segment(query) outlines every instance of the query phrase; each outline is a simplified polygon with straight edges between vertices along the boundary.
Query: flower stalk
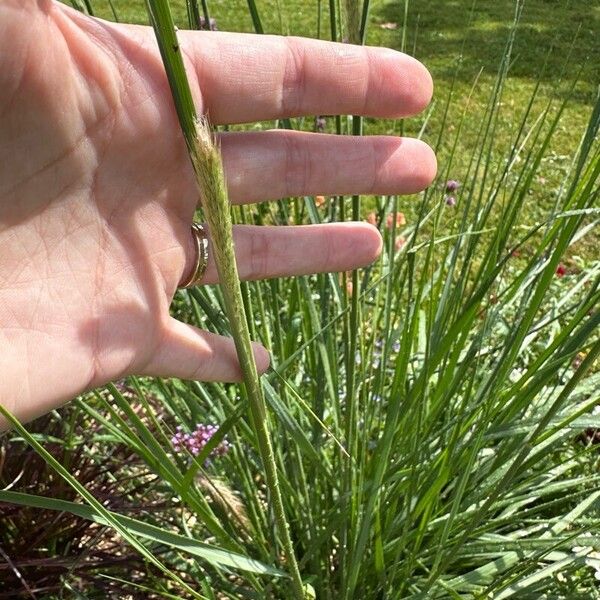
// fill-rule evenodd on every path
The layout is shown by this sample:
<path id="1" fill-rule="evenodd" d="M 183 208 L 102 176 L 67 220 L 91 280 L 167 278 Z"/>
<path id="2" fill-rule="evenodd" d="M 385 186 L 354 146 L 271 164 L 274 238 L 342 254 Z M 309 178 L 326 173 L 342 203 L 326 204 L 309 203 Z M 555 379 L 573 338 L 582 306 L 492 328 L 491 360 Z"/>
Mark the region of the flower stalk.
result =
<path id="1" fill-rule="evenodd" d="M 282 540 L 288 568 L 292 577 L 295 596 L 299 600 L 304 598 L 303 586 L 294 552 L 279 486 L 275 460 L 268 429 L 268 419 L 264 397 L 256 366 L 246 319 L 234 252 L 231 215 L 220 153 L 213 140 L 213 136 L 205 119 L 197 119 L 197 132 L 195 152 L 191 156 L 203 203 L 204 212 L 211 234 L 211 241 L 227 314 L 230 324 L 248 395 L 253 428 L 256 434 L 276 522 Z"/>
<path id="2" fill-rule="evenodd" d="M 223 295 L 226 313 L 230 324 L 248 396 L 252 424 L 257 440 L 276 524 L 286 559 L 286 568 L 291 577 L 293 593 L 296 600 L 304 600 L 305 593 L 297 562 L 285 513 L 279 485 L 276 465 L 268 428 L 268 418 L 262 386 L 259 379 L 246 318 L 235 257 L 232 230 L 232 221 L 221 155 L 207 119 L 196 114 L 175 31 L 168 0 L 146 0 L 149 16 L 155 31 L 176 108 L 195 174 L 205 216 L 211 236 L 211 247 L 215 260 Z"/>

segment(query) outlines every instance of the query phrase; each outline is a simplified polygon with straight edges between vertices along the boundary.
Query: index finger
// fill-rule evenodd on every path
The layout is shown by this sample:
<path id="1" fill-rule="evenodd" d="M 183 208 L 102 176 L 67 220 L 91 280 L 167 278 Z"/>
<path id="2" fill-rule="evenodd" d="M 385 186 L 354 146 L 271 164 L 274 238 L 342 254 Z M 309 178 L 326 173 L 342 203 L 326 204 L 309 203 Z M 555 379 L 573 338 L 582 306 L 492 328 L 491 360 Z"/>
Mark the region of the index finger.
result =
<path id="1" fill-rule="evenodd" d="M 418 113 L 425 108 L 431 99 L 433 87 L 431 76 L 422 64 L 408 55 L 386 48 L 366 47 L 301 38 L 219 32 L 182 32 L 180 36 L 181 43 L 196 72 L 205 108 L 214 124 L 237 123 L 310 115 L 349 114 L 376 117 L 398 118 Z"/>

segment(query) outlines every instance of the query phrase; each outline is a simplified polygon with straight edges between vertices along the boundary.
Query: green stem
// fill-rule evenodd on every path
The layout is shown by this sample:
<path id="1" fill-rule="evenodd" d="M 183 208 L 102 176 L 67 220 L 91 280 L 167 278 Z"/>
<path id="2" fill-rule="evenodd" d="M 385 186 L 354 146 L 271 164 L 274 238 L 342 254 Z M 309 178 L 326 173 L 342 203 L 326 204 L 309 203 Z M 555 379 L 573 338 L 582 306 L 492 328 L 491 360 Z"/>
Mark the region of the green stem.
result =
<path id="1" fill-rule="evenodd" d="M 245 314 L 233 243 L 231 211 L 228 199 L 221 156 L 208 122 L 196 114 L 175 31 L 174 25 L 167 0 L 147 0 L 150 18 L 155 31 L 178 115 L 196 177 L 205 215 L 211 236 L 211 246 L 220 280 L 227 316 L 229 320 L 249 400 L 252 425 L 257 439 L 277 528 L 281 539 L 292 582 L 293 593 L 296 600 L 304 600 L 304 589 L 295 554 L 281 496 L 275 459 L 268 429 L 268 418 L 262 387 L 258 375 Z"/>
<path id="2" fill-rule="evenodd" d="M 352 294 L 349 318 L 347 322 L 347 336 L 346 379 L 346 393 L 345 404 L 346 410 L 345 437 L 347 449 L 353 459 L 345 461 L 344 478 L 345 503 L 343 508 L 350 517 L 342 534 L 342 542 L 344 549 L 342 556 L 343 566 L 344 594 L 350 590 L 346 585 L 346 578 L 350 565 L 348 560 L 357 561 L 353 551 L 359 500 L 357 486 L 355 461 L 358 451 L 358 431 L 357 420 L 359 399 L 356 384 L 356 361 L 359 350 L 358 342 L 360 337 L 359 332 L 361 324 L 359 298 L 360 292 L 359 270 L 352 270 Z M 345 0 L 345 23 L 347 40 L 353 44 L 363 44 L 369 3 L 365 0 L 361 8 L 359 0 Z M 352 116 L 352 135 L 361 136 L 363 132 L 363 121 L 361 116 Z M 352 199 L 352 220 L 359 221 L 361 210 L 360 196 L 354 195 Z"/>
<path id="3" fill-rule="evenodd" d="M 253 426 L 257 439 L 272 503 L 276 524 L 280 534 L 293 584 L 294 594 L 300 600 L 304 598 L 303 585 L 295 555 L 281 495 L 273 450 L 268 430 L 268 417 L 262 388 L 257 371 L 244 309 L 232 238 L 232 220 L 220 154 L 213 141 L 213 137 L 205 121 L 198 120 L 196 130 L 196 146 L 191 158 L 196 175 L 211 236 L 212 248 L 222 289 L 226 310 L 230 324 L 248 395 Z"/>

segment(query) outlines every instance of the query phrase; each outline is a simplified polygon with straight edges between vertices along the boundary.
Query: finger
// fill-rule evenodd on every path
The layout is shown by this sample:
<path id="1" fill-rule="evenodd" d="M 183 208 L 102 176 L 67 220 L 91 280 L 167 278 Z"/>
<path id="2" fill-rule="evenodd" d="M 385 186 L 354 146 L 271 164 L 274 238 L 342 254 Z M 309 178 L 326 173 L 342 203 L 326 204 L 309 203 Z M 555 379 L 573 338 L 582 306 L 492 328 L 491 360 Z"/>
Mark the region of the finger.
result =
<path id="1" fill-rule="evenodd" d="M 393 118 L 416 114 L 425 108 L 431 99 L 433 86 L 430 74 L 420 62 L 404 54 L 387 48 L 365 47 L 293 37 L 265 36 L 231 33 L 182 32 L 179 36 L 185 53 L 190 57 L 201 88 L 206 110 L 214 124 L 247 122 L 305 115 L 328 114 L 350 114 Z"/>
<path id="2" fill-rule="evenodd" d="M 166 323 L 157 351 L 143 370 L 143 375 L 163 377 L 174 377 L 191 380 L 206 381 L 236 382 L 242 380 L 242 374 L 233 340 L 197 328 L 169 317 Z M 254 355 L 259 373 L 264 373 L 268 368 L 270 359 L 267 350 L 258 343 L 253 343 Z"/>
<path id="3" fill-rule="evenodd" d="M 254 280 L 286 276 L 302 275 L 325 272 L 340 272 L 366 266 L 375 260 L 380 254 L 382 245 L 381 235 L 375 227 L 366 223 L 353 223 L 274 227 L 241 225 L 235 226 L 233 231 L 236 257 L 240 278 L 244 280 Z M 196 251 L 191 232 L 186 254 L 186 265 L 181 280 L 184 281 L 190 274 L 195 265 Z M 218 282 L 218 275 L 209 240 L 209 257 L 207 269 L 201 283 L 211 284 Z"/>
<path id="4" fill-rule="evenodd" d="M 341 136 L 277 130 L 270 131 L 222 134 L 220 138 L 230 200 L 235 203 L 246 203 L 302 195 L 387 194 L 411 194 L 426 188 L 434 179 L 437 169 L 435 154 L 427 144 L 415 139 L 386 136 Z"/>

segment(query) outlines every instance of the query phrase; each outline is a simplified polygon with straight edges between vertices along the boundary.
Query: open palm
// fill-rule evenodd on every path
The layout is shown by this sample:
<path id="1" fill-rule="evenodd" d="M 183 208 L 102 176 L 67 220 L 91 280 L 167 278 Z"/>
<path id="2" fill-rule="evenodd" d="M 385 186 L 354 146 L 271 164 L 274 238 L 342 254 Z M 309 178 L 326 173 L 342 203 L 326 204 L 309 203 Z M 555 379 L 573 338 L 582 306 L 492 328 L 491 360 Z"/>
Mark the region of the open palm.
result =
<path id="1" fill-rule="evenodd" d="M 112 24 L 89 18 L 50 0 L 0 0 L 0 402 L 24 420 L 42 414 L 85 390 L 130 373 L 225 381 L 241 377 L 232 341 L 181 323 L 169 316 L 169 306 L 179 283 L 191 271 L 194 257 L 190 225 L 199 199 L 152 30 L 145 27 Z M 198 111 L 206 112 L 214 124 L 237 123 L 297 116 L 335 113 L 398 117 L 420 111 L 431 96 L 431 77 L 417 61 L 396 52 L 292 38 L 205 32 L 181 32 L 181 43 Z M 308 194 L 409 193 L 424 188 L 435 175 L 435 157 L 426 145 L 414 140 L 389 137 L 352 138 L 284 131 L 223 134 L 221 144 L 231 202 L 244 203 Z M 250 279 L 343 270 L 368 264 L 378 256 L 381 241 L 377 231 L 365 223 L 278 228 L 236 227 L 234 231 L 240 275 Z M 256 351 L 260 370 L 268 366 L 268 354 L 257 344 Z M 214 284 L 218 277 L 211 261 L 203 281 Z"/>

